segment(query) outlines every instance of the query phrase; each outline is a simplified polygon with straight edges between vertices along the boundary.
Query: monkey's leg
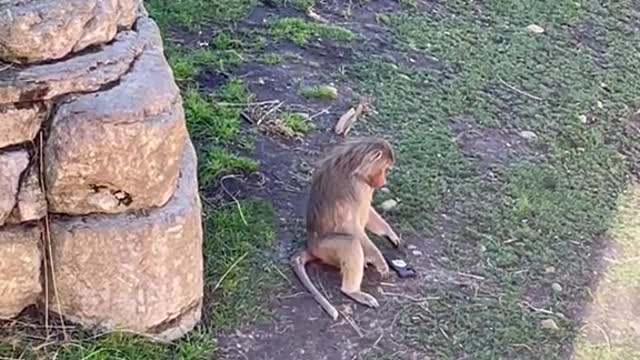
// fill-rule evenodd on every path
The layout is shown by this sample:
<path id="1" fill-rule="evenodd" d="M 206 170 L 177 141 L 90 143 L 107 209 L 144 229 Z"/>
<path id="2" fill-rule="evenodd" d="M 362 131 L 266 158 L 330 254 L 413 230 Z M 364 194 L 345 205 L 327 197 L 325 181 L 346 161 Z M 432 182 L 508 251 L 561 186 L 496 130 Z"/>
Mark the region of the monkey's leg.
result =
<path id="1" fill-rule="evenodd" d="M 389 267 L 387 263 L 382 254 L 378 248 L 368 237 L 364 236 L 362 240 L 362 245 L 366 262 L 373 264 L 376 269 L 380 274 L 382 278 L 386 278 L 389 274 Z"/>
<path id="2" fill-rule="evenodd" d="M 334 236 L 322 239 L 317 246 L 312 249 L 312 254 L 323 261 L 330 264 L 337 260 L 339 264 L 342 275 L 342 282 L 341 291 L 347 296 L 359 303 L 374 308 L 379 306 L 377 300 L 372 296 L 360 290 L 362 279 L 364 275 L 364 252 L 361 243 L 358 238 L 351 236 Z"/>
<path id="3" fill-rule="evenodd" d="M 369 207 L 369 213 L 368 220 L 366 226 L 366 228 L 375 234 L 379 236 L 387 238 L 394 246 L 398 247 L 400 244 L 400 239 L 393 229 L 391 227 L 377 212 L 373 207 Z"/>
<path id="4" fill-rule="evenodd" d="M 349 245 L 344 257 L 341 262 L 342 282 L 341 291 L 346 295 L 360 304 L 374 308 L 378 308 L 379 304 L 375 298 L 369 294 L 361 291 L 361 285 L 364 274 L 364 266 L 365 262 L 364 251 L 360 241 L 358 239 L 354 238 Z"/>

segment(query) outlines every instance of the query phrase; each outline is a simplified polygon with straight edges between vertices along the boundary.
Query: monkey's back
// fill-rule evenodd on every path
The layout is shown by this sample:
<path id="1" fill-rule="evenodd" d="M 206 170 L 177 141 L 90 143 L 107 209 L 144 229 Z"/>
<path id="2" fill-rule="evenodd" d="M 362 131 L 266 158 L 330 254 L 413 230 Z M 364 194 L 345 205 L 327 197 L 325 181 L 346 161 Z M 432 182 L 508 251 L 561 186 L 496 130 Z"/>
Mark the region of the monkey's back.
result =
<path id="1" fill-rule="evenodd" d="M 364 226 L 362 217 L 363 211 L 368 211 L 368 203 L 370 199 L 357 183 L 354 177 L 339 171 L 325 167 L 321 167 L 313 174 L 306 212 L 306 223 L 307 239 L 311 241 L 322 238 L 327 235 L 337 233 L 352 234 L 357 227 Z M 363 209 L 363 204 L 367 205 Z"/>

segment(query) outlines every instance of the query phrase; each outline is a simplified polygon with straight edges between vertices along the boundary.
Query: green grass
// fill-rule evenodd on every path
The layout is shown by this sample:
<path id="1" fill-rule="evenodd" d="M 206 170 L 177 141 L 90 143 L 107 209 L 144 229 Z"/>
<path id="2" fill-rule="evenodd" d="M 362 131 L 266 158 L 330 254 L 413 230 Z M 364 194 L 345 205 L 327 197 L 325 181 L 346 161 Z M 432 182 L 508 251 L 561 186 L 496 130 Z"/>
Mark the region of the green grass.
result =
<path id="1" fill-rule="evenodd" d="M 277 0 L 277 2 L 281 3 L 284 5 L 289 5 L 297 9 L 302 11 L 306 11 L 307 10 L 315 5 L 315 0 Z"/>
<path id="2" fill-rule="evenodd" d="M 209 144 L 227 144 L 236 138 L 239 133 L 240 119 L 240 115 L 246 104 L 252 100 L 252 96 L 241 81 L 237 79 L 232 79 L 214 93 L 208 96 L 198 89 L 187 89 L 184 94 L 184 105 L 188 128 L 191 135 L 198 141 Z"/>
<path id="3" fill-rule="evenodd" d="M 252 96 L 240 80 L 232 79 L 210 96 L 205 95 L 199 90 L 191 88 L 186 90 L 183 95 L 185 112 L 190 135 L 195 141 L 199 156 L 199 181 L 203 188 L 212 185 L 222 174 L 237 171 L 256 171 L 257 163 L 252 159 L 229 152 L 229 145 L 238 145 L 240 141 L 240 115 L 246 104 L 252 100 Z"/>
<path id="4" fill-rule="evenodd" d="M 144 0 L 145 6 L 148 10 L 152 18 L 160 25 L 163 30 L 182 28 L 191 31 L 197 31 L 207 26 L 218 25 L 223 25 L 227 26 L 247 15 L 253 4 L 253 0 L 227 0 L 223 1 L 195 0 L 181 0 L 177 1 L 167 0 Z"/>
<path id="5" fill-rule="evenodd" d="M 327 100 L 335 100 L 338 95 L 337 89 L 333 86 L 329 85 L 323 85 L 325 84 L 321 85 L 305 86 L 300 89 L 300 94 L 305 97 L 310 99 Z"/>
<path id="6" fill-rule="evenodd" d="M 130 360 L 157 359 L 170 359 L 170 348 L 154 343 L 142 337 L 114 333 L 87 341 L 76 343 L 67 344 L 58 352 L 57 359 L 64 360 L 104 360 L 118 358 Z"/>
<path id="7" fill-rule="evenodd" d="M 258 165 L 256 161 L 250 158 L 234 154 L 225 149 L 214 147 L 206 153 L 204 158 L 201 161 L 199 177 L 200 182 L 203 187 L 207 187 L 214 184 L 217 179 L 223 174 L 233 172 L 241 172 L 254 171 L 258 169 Z"/>
<path id="8" fill-rule="evenodd" d="M 270 23 L 271 33 L 276 39 L 286 39 L 300 46 L 306 45 L 311 40 L 317 38 L 323 38 L 327 40 L 332 40 L 338 42 L 352 42 L 355 38 L 355 34 L 349 30 L 338 26 L 315 23 L 298 18 L 280 18 Z"/>
<path id="9" fill-rule="evenodd" d="M 165 48 L 165 53 L 172 68 L 175 80 L 183 88 L 193 86 L 197 80 L 197 76 L 205 70 L 224 73 L 246 61 L 250 57 L 250 53 L 260 50 L 265 46 L 265 41 L 264 37 L 256 35 L 246 34 L 242 36 L 232 36 L 225 32 L 217 35 L 211 39 L 207 47 L 194 49 L 167 41 Z"/>
<path id="10" fill-rule="evenodd" d="M 272 207 L 264 201 L 247 200 L 240 203 L 242 214 L 232 202 L 225 209 L 217 211 L 207 211 L 205 215 L 207 238 L 204 248 L 206 263 L 205 268 L 206 288 L 209 295 L 213 292 L 212 301 L 207 307 L 208 322 L 218 330 L 231 329 L 242 321 L 263 318 L 266 314 L 263 302 L 259 296 L 267 289 L 274 286 L 279 279 L 272 260 L 265 258 L 263 254 L 275 241 L 274 216 Z M 228 270 L 227 275 L 216 290 L 215 285 Z"/>
<path id="11" fill-rule="evenodd" d="M 284 61 L 284 56 L 280 54 L 275 53 L 271 53 L 269 54 L 265 54 L 259 57 L 258 60 L 259 62 L 270 65 L 275 65 L 280 63 Z"/>
<path id="12" fill-rule="evenodd" d="M 501 1 L 481 4 L 453 1 L 447 3 L 448 12 L 426 16 L 408 12 L 387 17 L 398 45 L 424 52 L 440 60 L 441 71 L 410 69 L 368 55 L 350 74 L 361 81 L 362 89 L 376 96 L 379 113 L 371 118 L 371 132 L 393 134 L 400 162 L 389 178 L 389 187 L 403 202 L 395 217 L 405 232 L 428 230 L 439 209 L 457 214 L 465 220 L 460 233 L 444 245 L 445 257 L 442 265 L 453 271 L 467 271 L 484 277 L 479 293 L 473 289 L 444 287 L 424 295 L 439 297 L 425 307 L 413 306 L 399 322 L 406 341 L 442 359 L 466 357 L 475 359 L 530 358 L 559 359 L 563 344 L 573 341 L 580 326 L 575 320 L 555 319 L 561 330 L 554 332 L 540 328 L 543 315 L 521 307 L 534 287 L 540 289 L 535 306 L 566 314 L 586 299 L 592 266 L 589 250 L 610 225 L 616 199 L 639 150 L 624 128 L 640 95 L 637 85 L 640 75 L 625 70 L 640 66 L 637 50 L 624 44 L 638 42 L 640 36 L 626 28 L 626 19 L 634 14 L 628 1 L 605 9 L 597 3 Z M 456 135 L 449 127 L 449 120 L 464 115 L 481 135 L 486 128 L 497 126 L 514 131 L 531 130 L 538 134 L 547 160 L 535 163 L 523 161 L 496 165 L 497 182 L 483 182 L 472 159 L 465 158 L 451 139 Z M 584 46 L 578 48 L 570 31 L 585 22 L 596 28 L 590 46 L 605 46 L 606 52 Z M 548 29 L 544 35 L 529 34 L 524 28 L 535 21 Z M 559 295 L 547 290 L 553 282 L 561 283 L 564 289 Z M 544 272 L 551 265 L 559 270 L 552 275 Z M 586 123 L 580 120 L 582 114 L 594 120 Z M 515 88 L 539 98 L 522 95 Z"/>
<path id="13" fill-rule="evenodd" d="M 280 124 L 295 135 L 303 135 L 310 131 L 314 127 L 307 114 L 286 112 L 279 115 L 279 120 Z"/>

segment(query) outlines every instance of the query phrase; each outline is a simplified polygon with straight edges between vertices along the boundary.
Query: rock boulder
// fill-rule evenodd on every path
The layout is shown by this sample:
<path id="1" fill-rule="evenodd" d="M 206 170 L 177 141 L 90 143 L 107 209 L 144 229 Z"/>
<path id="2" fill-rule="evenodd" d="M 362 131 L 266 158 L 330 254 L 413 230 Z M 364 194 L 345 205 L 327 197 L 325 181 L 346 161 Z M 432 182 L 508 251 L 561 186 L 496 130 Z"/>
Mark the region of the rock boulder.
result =
<path id="1" fill-rule="evenodd" d="M 47 207 L 46 200 L 39 181 L 37 164 L 34 164 L 23 174 L 16 200 L 16 204 L 12 212 L 6 222 L 10 224 L 14 224 L 42 219 L 47 214 Z"/>
<path id="2" fill-rule="evenodd" d="M 200 320 L 203 292 L 203 273 L 201 207 L 196 176 L 196 154 L 190 142 L 185 148 L 178 186 L 175 194 L 164 207 L 143 212 L 112 215 L 101 214 L 78 217 L 56 216 L 52 220 L 53 260 L 57 277 L 57 287 L 64 315 L 78 324 L 156 334 L 160 337 L 171 340 L 185 334 Z M 49 308 L 56 309 L 53 302 Z"/>
<path id="3" fill-rule="evenodd" d="M 42 102 L 29 103 L 5 105 L 0 105 L 0 148 L 33 140 L 39 130 L 42 123 L 47 115 L 48 106 Z"/>
<path id="4" fill-rule="evenodd" d="M 7 319 L 16 316 L 27 306 L 35 303 L 41 295 L 41 283 L 40 274 L 42 258 L 40 246 L 41 234 L 41 228 L 34 225 L 21 225 L 19 226 L 8 226 L 0 227 L 0 295 L 0 319 Z"/>
<path id="5" fill-rule="evenodd" d="M 22 174 L 29 165 L 29 156 L 25 150 L 15 150 L 17 151 L 0 152 L 0 226 L 4 224 L 14 208 L 16 204 L 16 199 L 19 189 L 20 179 Z"/>
<path id="6" fill-rule="evenodd" d="M 112 40 L 116 34 L 118 28 L 130 28 L 135 20 L 139 7 L 139 0 L 5 0 L 0 3 L 0 59 L 6 62 L 29 63 L 59 59 L 70 53 L 82 50 L 89 46 L 105 43 Z"/>
<path id="7" fill-rule="evenodd" d="M 149 47 L 137 59 L 128 73 L 122 77 L 117 85 L 106 90 L 94 93 L 71 97 L 60 105 L 52 119 L 50 134 L 45 147 L 45 178 L 50 211 L 64 214 L 116 213 L 128 210 L 155 207 L 164 205 L 174 191 L 179 171 L 179 163 L 187 134 L 180 94 L 160 47 Z"/>
<path id="8" fill-rule="evenodd" d="M 19 103 L 51 99 L 69 93 L 88 92 L 95 91 L 106 85 L 116 81 L 130 69 L 135 59 L 140 56 L 146 46 L 163 47 L 158 26 L 149 18 L 143 17 L 137 20 L 133 30 L 119 32 L 114 41 L 95 50 L 55 62 L 26 66 L 15 66 L 2 72 L 0 79 L 0 104 Z"/>

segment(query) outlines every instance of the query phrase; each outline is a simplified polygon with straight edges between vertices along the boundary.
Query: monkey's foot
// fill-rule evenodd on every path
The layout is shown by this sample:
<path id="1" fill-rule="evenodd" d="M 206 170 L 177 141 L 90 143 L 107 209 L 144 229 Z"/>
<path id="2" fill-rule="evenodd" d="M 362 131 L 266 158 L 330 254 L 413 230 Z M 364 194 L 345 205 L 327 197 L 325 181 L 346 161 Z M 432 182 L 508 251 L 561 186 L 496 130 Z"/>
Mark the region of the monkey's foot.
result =
<path id="1" fill-rule="evenodd" d="M 401 243 L 401 239 L 394 233 L 389 234 L 391 235 L 386 235 L 384 236 L 393 246 L 397 248 L 400 247 Z"/>
<path id="2" fill-rule="evenodd" d="M 372 296 L 364 292 L 360 291 L 350 293 L 343 291 L 343 293 L 355 301 L 361 304 L 372 308 L 376 308 L 380 306 L 376 299 Z"/>
<path id="3" fill-rule="evenodd" d="M 390 273 L 390 271 L 388 265 L 386 268 L 382 269 L 378 269 L 378 273 L 379 273 L 381 278 L 383 279 L 387 279 L 389 277 Z"/>

